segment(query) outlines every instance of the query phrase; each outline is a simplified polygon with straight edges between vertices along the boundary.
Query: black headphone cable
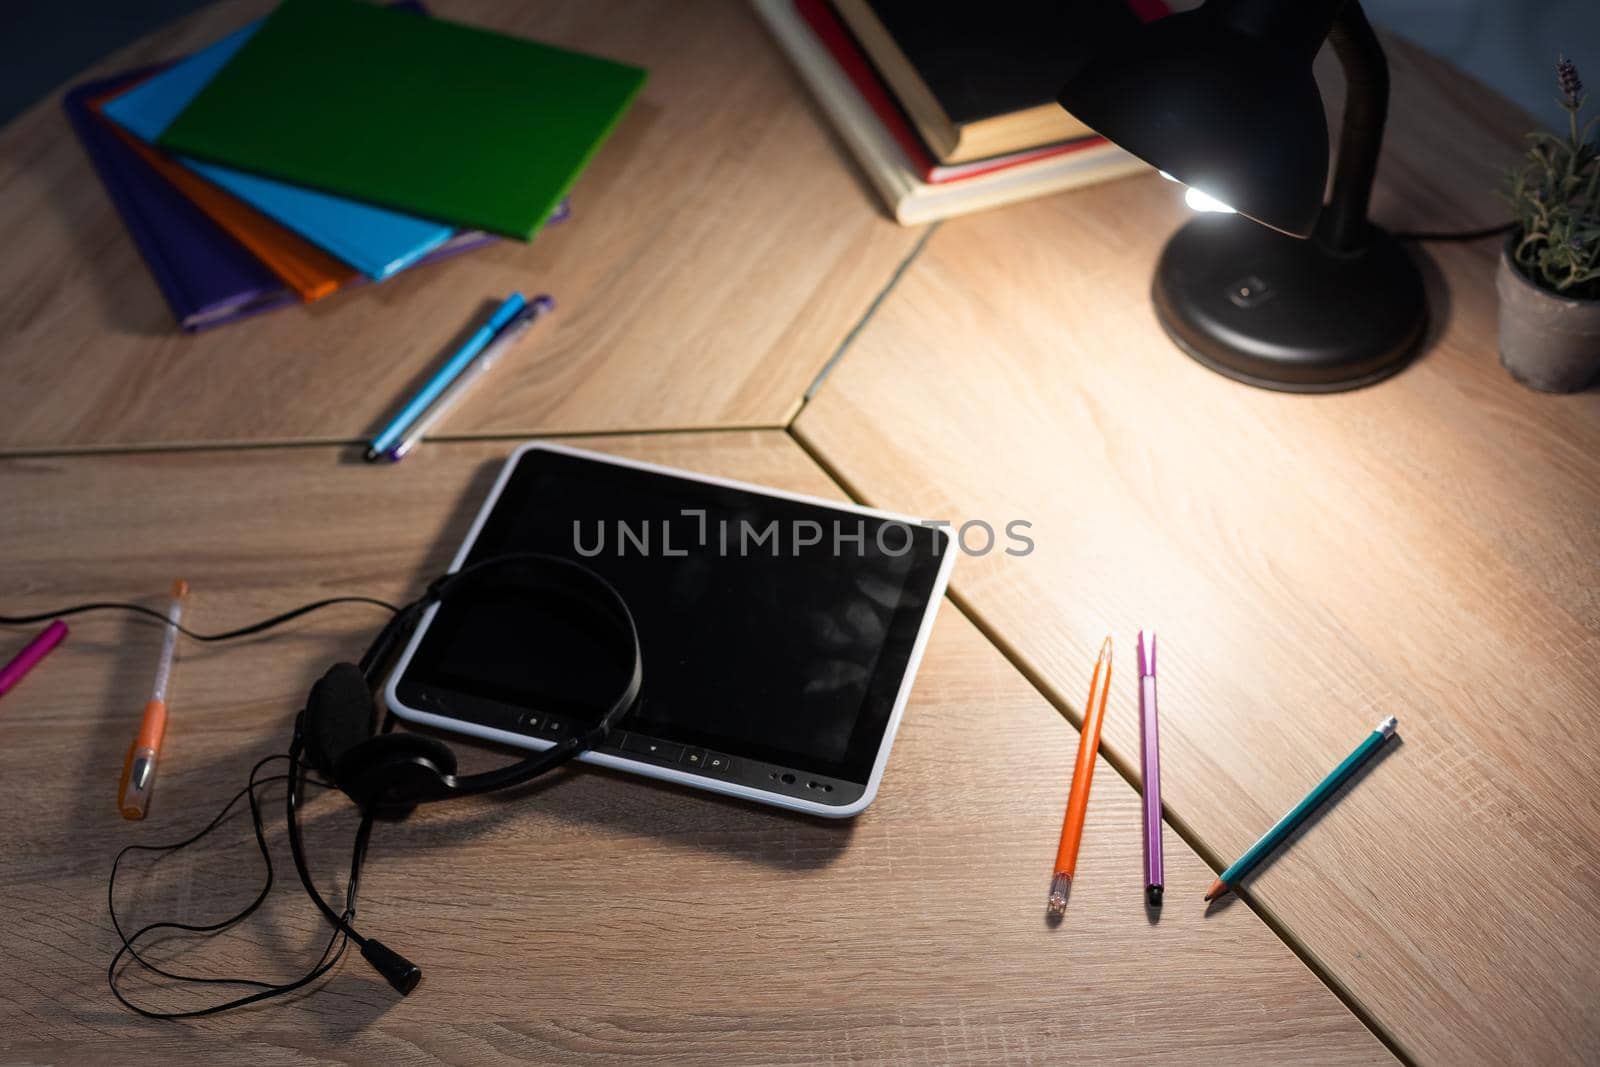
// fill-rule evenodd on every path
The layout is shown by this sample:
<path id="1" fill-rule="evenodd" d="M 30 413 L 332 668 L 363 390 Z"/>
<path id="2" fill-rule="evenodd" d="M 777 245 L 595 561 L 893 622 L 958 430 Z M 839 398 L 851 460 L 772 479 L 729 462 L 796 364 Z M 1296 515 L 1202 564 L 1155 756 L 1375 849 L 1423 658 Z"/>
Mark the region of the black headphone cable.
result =
<path id="1" fill-rule="evenodd" d="M 130 845 L 117 852 L 108 883 L 108 910 L 121 945 L 108 966 L 107 977 L 112 994 L 128 1009 L 154 1020 L 198 1018 L 240 1008 L 298 990 L 323 977 L 340 961 L 349 942 L 355 941 L 363 956 L 402 996 L 411 992 L 422 978 L 420 968 L 376 939 L 362 936 L 353 925 L 360 877 L 374 821 L 374 812 L 365 809 L 353 844 L 343 912 L 335 911 L 314 885 L 305 856 L 299 818 L 303 783 L 331 789 L 333 785 L 310 777 L 303 766 L 304 743 L 298 718 L 290 752 L 264 757 L 253 766 L 247 783 L 204 828 L 186 839 L 166 845 Z M 151 963 L 136 947 L 141 938 L 156 931 L 170 930 L 210 937 L 219 935 L 250 916 L 265 902 L 274 883 L 273 865 L 266 840 L 257 787 L 285 780 L 289 847 L 300 882 L 333 931 L 317 962 L 300 978 L 279 984 L 255 979 L 178 974 Z M 130 851 L 169 853 L 196 843 L 216 829 L 244 797 L 248 797 L 253 830 L 265 867 L 265 883 L 252 901 L 233 915 L 214 923 L 197 925 L 170 921 L 151 922 L 128 935 L 115 912 L 115 880 L 122 861 Z M 151 618 L 200 643 L 219 642 L 256 635 L 318 610 L 342 604 L 364 604 L 385 608 L 392 616 L 363 656 L 359 670 L 368 675 L 390 656 L 404 633 L 419 619 L 427 601 L 438 602 L 442 589 L 472 573 L 521 559 L 581 565 L 536 553 L 516 553 L 469 565 L 432 583 L 425 598 L 403 608 L 373 597 L 349 595 L 321 599 L 231 630 L 205 634 L 170 622 L 165 613 L 131 602 L 90 602 L 43 613 L 16 616 L 0 615 L 0 625 L 22 625 L 97 611 L 122 611 Z M 590 573 L 614 599 L 633 648 L 634 668 L 630 683 L 594 727 L 523 763 L 452 784 L 452 795 L 474 795 L 527 781 L 558 767 L 601 742 L 634 701 L 640 682 L 640 657 L 637 632 L 626 605 L 604 579 Z M 245 986 L 257 991 L 199 1009 L 171 1012 L 136 1005 L 119 989 L 119 968 L 126 956 L 143 969 L 173 982 Z M 289 761 L 288 773 L 259 779 L 261 768 L 280 758 Z"/>
<path id="2" fill-rule="evenodd" d="M 274 883 L 273 864 L 266 839 L 257 788 L 279 781 L 288 781 L 287 773 L 259 779 L 260 770 L 271 762 L 290 758 L 283 753 L 263 757 L 252 768 L 248 784 L 233 796 L 204 828 L 185 839 L 165 845 L 132 844 L 118 851 L 108 883 L 108 911 L 121 945 L 108 966 L 107 979 L 112 994 L 127 1008 L 146 1018 L 171 1020 L 204 1017 L 285 995 L 318 980 L 340 961 L 348 940 L 347 923 L 354 916 L 361 868 L 370 831 L 370 820 L 364 818 L 353 849 L 343 925 L 336 926 L 316 963 L 302 977 L 282 984 L 242 977 L 217 977 L 175 973 L 148 960 L 137 950 L 138 941 L 157 930 L 173 930 L 210 937 L 217 936 L 252 915 L 265 902 Z M 239 801 L 248 796 L 252 827 L 265 867 L 264 884 L 253 900 L 233 915 L 208 925 L 164 921 L 149 923 L 129 934 L 122 925 L 116 912 L 115 885 L 120 864 L 130 851 L 170 853 L 194 844 L 218 828 Z M 143 969 L 177 983 L 251 986 L 258 991 L 202 1008 L 183 1011 L 162 1011 L 135 1004 L 119 987 L 119 966 L 126 956 Z M 308 778 L 308 782 L 321 788 L 332 788 L 328 783 Z"/>
<path id="3" fill-rule="evenodd" d="M 361 937 L 348 924 L 354 916 L 360 873 L 371 831 L 371 818 L 364 816 L 354 844 L 343 915 L 334 912 L 310 882 L 301 849 L 298 823 L 291 818 L 289 831 L 296 868 L 314 902 L 333 923 L 333 931 L 317 962 L 300 978 L 283 984 L 247 978 L 212 977 L 176 973 L 154 964 L 140 953 L 136 944 L 148 934 L 164 929 L 215 937 L 250 916 L 265 902 L 274 883 L 273 865 L 266 840 L 257 788 L 278 781 L 287 781 L 291 804 L 296 802 L 298 769 L 292 756 L 280 753 L 265 757 L 252 768 L 247 785 L 235 794 L 206 826 L 187 839 L 164 845 L 133 844 L 117 852 L 108 883 L 107 908 L 121 945 L 108 966 L 107 979 L 111 992 L 125 1007 L 145 1017 L 157 1019 L 198 1018 L 238 1008 L 295 991 L 319 979 L 338 963 L 349 940 L 354 939 L 369 959 L 384 946 Z M 265 867 L 265 882 L 256 897 L 237 913 L 212 924 L 194 924 L 166 921 L 150 923 L 128 934 L 116 913 L 115 884 L 122 860 L 132 851 L 170 853 L 194 844 L 215 830 L 244 797 L 248 797 L 253 830 Z M 255 987 L 259 991 L 200 1009 L 172 1012 L 146 1008 L 130 1000 L 119 987 L 119 968 L 126 957 L 145 970 L 175 982 Z M 187 638 L 204 643 L 222 642 L 260 634 L 304 616 L 336 605 L 357 604 L 376 606 L 398 616 L 400 607 L 378 598 L 348 595 L 320 599 L 233 629 L 205 634 L 177 624 L 176 629 Z M 116 611 L 148 617 L 164 625 L 173 625 L 164 613 L 138 603 L 96 601 L 28 615 L 0 615 L 0 625 L 24 625 L 93 612 Z M 265 764 L 282 759 L 290 760 L 292 773 L 258 778 Z M 303 780 L 324 789 L 331 785 L 308 777 Z"/>
<path id="4" fill-rule="evenodd" d="M 18 616 L 0 615 L 0 625 L 29 625 L 86 613 L 102 611 L 120 611 L 149 617 L 195 641 L 206 643 L 226 641 L 255 635 L 325 608 L 346 604 L 364 604 L 382 608 L 393 614 L 400 614 L 401 608 L 381 599 L 363 596 L 348 595 L 317 600 L 235 629 L 212 633 L 197 632 L 183 625 L 172 623 L 165 612 L 132 602 L 93 602 L 75 605 L 52 611 Z"/>

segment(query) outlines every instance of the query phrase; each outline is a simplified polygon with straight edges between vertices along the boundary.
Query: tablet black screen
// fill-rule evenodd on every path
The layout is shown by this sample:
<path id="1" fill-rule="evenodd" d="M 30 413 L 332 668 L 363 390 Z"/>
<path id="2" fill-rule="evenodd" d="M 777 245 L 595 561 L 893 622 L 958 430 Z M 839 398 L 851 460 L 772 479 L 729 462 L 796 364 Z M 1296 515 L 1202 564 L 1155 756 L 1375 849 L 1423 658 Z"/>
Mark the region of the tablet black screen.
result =
<path id="1" fill-rule="evenodd" d="M 578 559 L 611 581 L 628 603 L 640 632 L 644 670 L 640 702 L 621 725 L 657 737 L 852 781 L 865 783 L 899 690 L 937 574 L 945 537 L 930 528 L 541 449 L 524 452 L 472 545 L 468 563 L 510 551 L 538 551 Z M 508 709 L 527 709 L 591 722 L 618 687 L 627 667 L 597 635 L 513 592 L 442 605 L 405 672 L 404 686 L 449 694 L 451 715 L 492 718 Z"/>

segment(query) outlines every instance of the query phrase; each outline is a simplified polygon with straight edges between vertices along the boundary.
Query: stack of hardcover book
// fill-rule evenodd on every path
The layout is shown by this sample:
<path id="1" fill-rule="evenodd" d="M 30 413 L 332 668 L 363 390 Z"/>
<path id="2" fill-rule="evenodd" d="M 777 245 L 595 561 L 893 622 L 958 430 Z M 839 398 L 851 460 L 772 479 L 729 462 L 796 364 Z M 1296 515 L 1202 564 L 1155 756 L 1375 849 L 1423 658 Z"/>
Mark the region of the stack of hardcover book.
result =
<path id="1" fill-rule="evenodd" d="M 982 7 L 893 0 L 754 0 L 755 6 L 899 222 L 910 225 L 995 206 L 1142 171 L 1146 165 L 1089 131 L 1055 102 L 1056 91 L 1079 51 L 1132 22 L 1166 14 L 1162 0 L 1086 0 L 1082 2 L 1026 3 L 1008 0 Z"/>

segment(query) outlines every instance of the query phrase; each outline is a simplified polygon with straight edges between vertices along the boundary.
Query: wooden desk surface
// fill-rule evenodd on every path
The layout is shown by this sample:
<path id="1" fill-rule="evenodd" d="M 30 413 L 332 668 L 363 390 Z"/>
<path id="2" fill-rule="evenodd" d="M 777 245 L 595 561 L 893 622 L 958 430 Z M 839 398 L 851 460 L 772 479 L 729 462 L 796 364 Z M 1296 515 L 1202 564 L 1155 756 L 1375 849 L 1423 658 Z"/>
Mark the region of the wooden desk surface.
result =
<path id="1" fill-rule="evenodd" d="M 173 720 L 150 820 L 128 825 L 115 812 L 111 794 L 160 631 L 117 616 L 75 620 L 72 637 L 0 706 L 0 749 L 16 772 L 0 775 L 7 936 L 0 940 L 0 1059 L 124 1061 L 131 1043 L 148 1059 L 233 1057 L 267 1065 L 333 1058 L 494 1062 L 630 1058 L 644 1062 L 1029 1061 L 1379 1062 L 1390 1055 L 1255 914 L 1241 905 L 1207 916 L 1193 905 L 1212 871 L 1173 834 L 1167 840 L 1172 905 L 1152 924 L 1141 906 L 1139 796 L 1102 763 L 1069 917 L 1047 929 L 1041 907 L 1077 734 L 951 604 L 944 605 L 877 803 L 851 823 L 803 819 L 590 769 L 521 796 L 437 805 L 377 832 L 363 883 L 362 928 L 412 956 L 427 973 L 420 989 L 402 1001 L 353 958 L 313 997 L 184 1025 L 145 1022 L 112 1003 L 103 976 L 116 942 L 105 914 L 105 874 L 117 846 L 174 839 L 204 824 L 257 758 L 283 748 L 298 701 L 330 660 L 357 655 L 379 618 L 368 608 L 328 612 L 275 635 L 228 647 L 183 645 L 174 676 Z M 367 468 L 328 448 L 0 460 L 0 542 L 12 547 L 0 599 L 8 611 L 91 597 L 140 597 L 182 570 L 194 586 L 189 622 L 214 629 L 317 596 L 352 591 L 401 598 L 446 562 L 509 447 L 501 443 L 429 446 L 398 471 Z M 132 917 L 217 918 L 256 889 L 259 861 L 243 819 L 220 836 L 160 864 L 133 864 L 122 901 Z M 839 493 L 785 434 L 722 433 L 599 440 L 605 450 L 815 494 Z M 275 805 L 268 811 L 280 882 L 272 907 L 201 958 L 239 974 L 313 957 L 326 935 L 292 878 Z M 334 883 L 354 825 L 347 801 L 325 795 L 309 809 L 309 851 L 321 876 Z"/>
<path id="2" fill-rule="evenodd" d="M 124 1059 L 128 1044 L 212 1060 L 219 1043 L 264 1064 L 347 1054 L 386 1059 L 927 1060 L 1386 1059 L 1341 995 L 1402 1054 L 1429 1063 L 1600 1059 L 1600 815 L 1585 789 L 1600 769 L 1600 393 L 1554 399 L 1515 387 L 1495 363 L 1491 247 L 1434 246 L 1427 274 L 1437 321 L 1425 359 L 1390 383 L 1346 397 L 1291 397 L 1247 390 L 1189 363 L 1160 333 L 1145 298 L 1157 250 L 1185 215 L 1171 186 L 1138 179 L 943 224 L 930 236 L 891 225 L 744 4 L 703 0 L 523 5 L 437 0 L 437 12 L 643 63 L 650 86 L 574 192 L 575 220 L 539 236 L 199 337 L 180 336 L 52 99 L 0 133 L 0 224 L 16 254 L 0 263 L 0 349 L 7 417 L 0 425 L 0 603 L 7 609 L 151 592 L 182 569 L 197 585 L 194 622 L 221 625 L 338 588 L 399 596 L 443 564 L 510 441 L 428 446 L 398 470 L 361 467 L 349 449 L 437 359 L 475 304 L 515 288 L 553 290 L 562 310 L 444 429 L 460 436 L 758 426 L 775 429 L 599 439 L 600 447 L 787 487 L 836 492 L 781 428 L 861 500 L 910 512 L 1033 524 L 1034 554 L 963 559 L 926 660 L 880 801 L 853 825 L 819 824 L 591 771 L 518 803 L 446 806 L 380 832 L 362 913 L 429 971 L 423 992 L 400 1002 L 353 962 L 314 998 L 181 1030 L 144 1023 L 114 1007 L 100 982 L 112 946 L 101 893 L 111 847 L 207 818 L 252 758 L 281 747 L 294 705 L 329 658 L 356 653 L 376 620 L 353 611 L 231 649 L 186 650 L 177 679 L 178 711 L 154 822 L 123 826 L 109 799 L 155 646 L 152 629 L 118 620 L 89 621 L 0 707 L 0 749 L 31 773 L 0 775 L 9 937 L 0 939 L 0 1055 L 8 1059 Z M 1391 226 L 1451 230 L 1499 218 L 1491 190 L 1527 120 L 1469 80 L 1393 41 L 1395 103 L 1374 214 Z M 1065 928 L 1046 931 L 1038 907 L 1076 737 L 1051 706 L 1074 718 L 1095 647 L 1109 629 L 1122 649 L 1080 881 Z M 1126 669 L 1136 628 L 1160 632 L 1171 895 L 1153 927 L 1138 906 L 1137 736 Z M 1231 904 L 1206 915 L 1197 898 L 1210 877 L 1389 712 L 1404 739 Z M 256 883 L 242 824 L 236 842 L 128 882 L 135 906 L 208 917 Z M 265 0 L 229 0 L 174 25 L 83 76 L 183 54 L 267 9 Z M 217 966 L 245 968 L 315 944 L 322 933 L 289 885 L 277 905 Z M 333 856 L 351 831 L 342 802 L 325 797 L 313 808 L 312 849 Z M 864 321 L 815 399 L 790 422 L 808 383 Z M 177 444 L 210 446 L 195 452 L 22 456 Z"/>
<path id="3" fill-rule="evenodd" d="M 0 262 L 0 359 L 7 395 L 0 450 L 260 441 L 351 441 L 374 432 L 447 352 L 471 317 L 513 288 L 554 293 L 559 309 L 441 429 L 445 433 L 504 434 L 784 425 L 805 390 L 920 236 L 883 216 L 782 56 L 745 4 L 731 1 L 546 3 L 438 0 L 428 6 L 446 16 L 640 64 L 650 71 L 647 87 L 572 193 L 573 218 L 540 234 L 530 246 L 510 241 L 310 305 L 275 312 L 197 336 L 181 335 L 53 96 L 0 133 L 0 222 L 9 252 Z M 266 2 L 217 3 L 85 72 L 100 75 L 186 54 L 270 8 Z"/>
<path id="4" fill-rule="evenodd" d="M 1021 559 L 995 552 L 955 570 L 952 594 L 1063 710 L 1076 719 L 1086 681 L 1084 662 L 1108 630 L 1127 643 L 1141 627 L 1161 635 L 1164 798 L 1175 821 L 1213 863 L 1228 863 L 1388 714 L 1399 715 L 1401 740 L 1333 809 L 1248 885 L 1248 898 L 1376 1020 L 1403 1052 L 1427 1062 L 1551 1062 L 1600 1058 L 1600 811 L 1591 800 L 1600 744 L 1600 392 L 1553 398 L 1516 386 L 1496 363 L 1493 244 L 1430 247 L 1434 334 L 1421 362 L 1386 384 L 1351 394 L 1309 398 L 1257 391 L 1218 377 L 1182 355 L 1161 332 L 1146 296 L 1159 247 L 1185 217 L 1178 188 L 1150 177 L 942 224 L 797 421 L 797 435 L 859 498 L 959 520 L 1031 520 L 1037 551 Z M 1494 218 L 1497 172 L 1518 150 L 1520 120 L 1508 106 L 1410 49 L 1393 44 L 1395 105 L 1374 215 L 1392 227 L 1468 228 Z M 1136 689 L 1115 685 L 1104 739 L 1119 767 L 1138 779 Z"/>

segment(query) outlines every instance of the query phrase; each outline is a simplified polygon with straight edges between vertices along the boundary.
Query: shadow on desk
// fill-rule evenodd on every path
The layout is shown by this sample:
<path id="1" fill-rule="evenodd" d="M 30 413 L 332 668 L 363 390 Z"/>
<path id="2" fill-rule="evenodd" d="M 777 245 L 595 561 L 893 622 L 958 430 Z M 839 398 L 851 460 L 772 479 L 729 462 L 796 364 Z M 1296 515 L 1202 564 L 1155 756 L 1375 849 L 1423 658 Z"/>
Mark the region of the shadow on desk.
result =
<path id="1" fill-rule="evenodd" d="M 1248 885 L 1258 874 L 1295 849 L 1306 834 L 1313 831 L 1326 815 L 1344 802 L 1345 798 L 1381 764 L 1386 762 L 1404 747 L 1404 737 L 1397 731 L 1376 753 L 1361 766 L 1318 808 L 1253 870 L 1249 872 L 1234 890 L 1208 903 L 1205 913 L 1208 917 L 1231 907 L 1238 898 L 1238 889 Z M 1381 847 L 1381 842 L 1374 842 L 1374 847 Z"/>
<path id="2" fill-rule="evenodd" d="M 1428 310 L 1428 318 L 1424 336 L 1417 360 L 1425 359 L 1440 341 L 1449 325 L 1453 309 L 1452 294 L 1443 274 L 1433 256 L 1420 244 L 1411 241 L 1407 249 L 1408 254 L 1417 267 L 1421 276 Z"/>
<path id="3" fill-rule="evenodd" d="M 782 872 L 819 869 L 838 858 L 853 836 L 850 823 L 834 824 L 590 768 L 564 768 L 518 789 L 468 801 L 427 805 L 405 821 L 381 824 L 374 834 L 358 927 L 405 950 L 408 944 L 432 945 L 413 956 L 421 965 L 449 966 L 451 941 L 439 924 L 470 923 L 480 901 L 490 912 L 506 891 L 508 870 L 543 861 L 546 900 L 560 900 L 561 885 L 555 872 L 577 852 L 592 856 L 598 868 L 623 870 L 646 839 L 651 847 L 716 853 Z M 322 951 L 332 933 L 306 900 L 288 860 L 283 820 L 284 785 L 276 781 L 261 789 L 261 809 L 276 876 L 267 903 L 248 920 L 215 938 L 154 937 L 140 947 L 157 964 L 196 974 L 244 974 L 278 982 L 299 976 Z M 245 905 L 261 888 L 264 872 L 242 803 L 217 834 L 182 852 L 137 858 L 119 876 L 117 899 L 125 930 L 162 920 L 213 922 Z M 311 995 L 296 1023 L 328 1040 L 341 1040 L 364 1030 L 404 1002 L 380 985 L 347 947 L 345 961 L 326 979 L 265 1006 L 268 1013 Z M 347 799 L 312 789 L 302 820 L 311 875 L 329 902 L 341 901 L 357 814 Z M 228 999 L 202 990 L 172 987 L 125 967 L 120 980 L 126 992 L 146 1007 L 175 1010 Z M 77 1006 L 77 1020 L 106 1026 L 127 1018 L 101 987 Z M 200 774 L 205 782 L 241 782 L 255 751 L 221 755 Z M 107 928 L 83 962 L 86 976 L 109 961 L 116 939 Z M 182 815 L 183 833 L 212 812 L 209 797 L 203 810 Z M 491 761 L 483 746 L 460 746 L 468 759 Z M 231 785 L 217 788 L 217 807 L 234 791 Z"/>
<path id="4" fill-rule="evenodd" d="M 515 789 L 486 796 L 474 805 L 435 804 L 444 815 L 408 821 L 388 836 L 409 846 L 443 849 L 481 835 L 518 816 L 521 806 L 535 801 L 542 817 L 561 821 L 578 830 L 597 833 L 597 847 L 627 850 L 631 841 L 648 838 L 652 843 L 692 851 L 714 851 L 745 862 L 791 871 L 822 869 L 841 857 L 853 836 L 854 820 L 825 820 L 594 766 L 574 764 Z M 439 731 L 407 727 L 445 741 L 466 759 L 486 767 L 522 756 L 521 750 L 498 749 L 502 758 L 486 758 L 496 748 Z"/>

